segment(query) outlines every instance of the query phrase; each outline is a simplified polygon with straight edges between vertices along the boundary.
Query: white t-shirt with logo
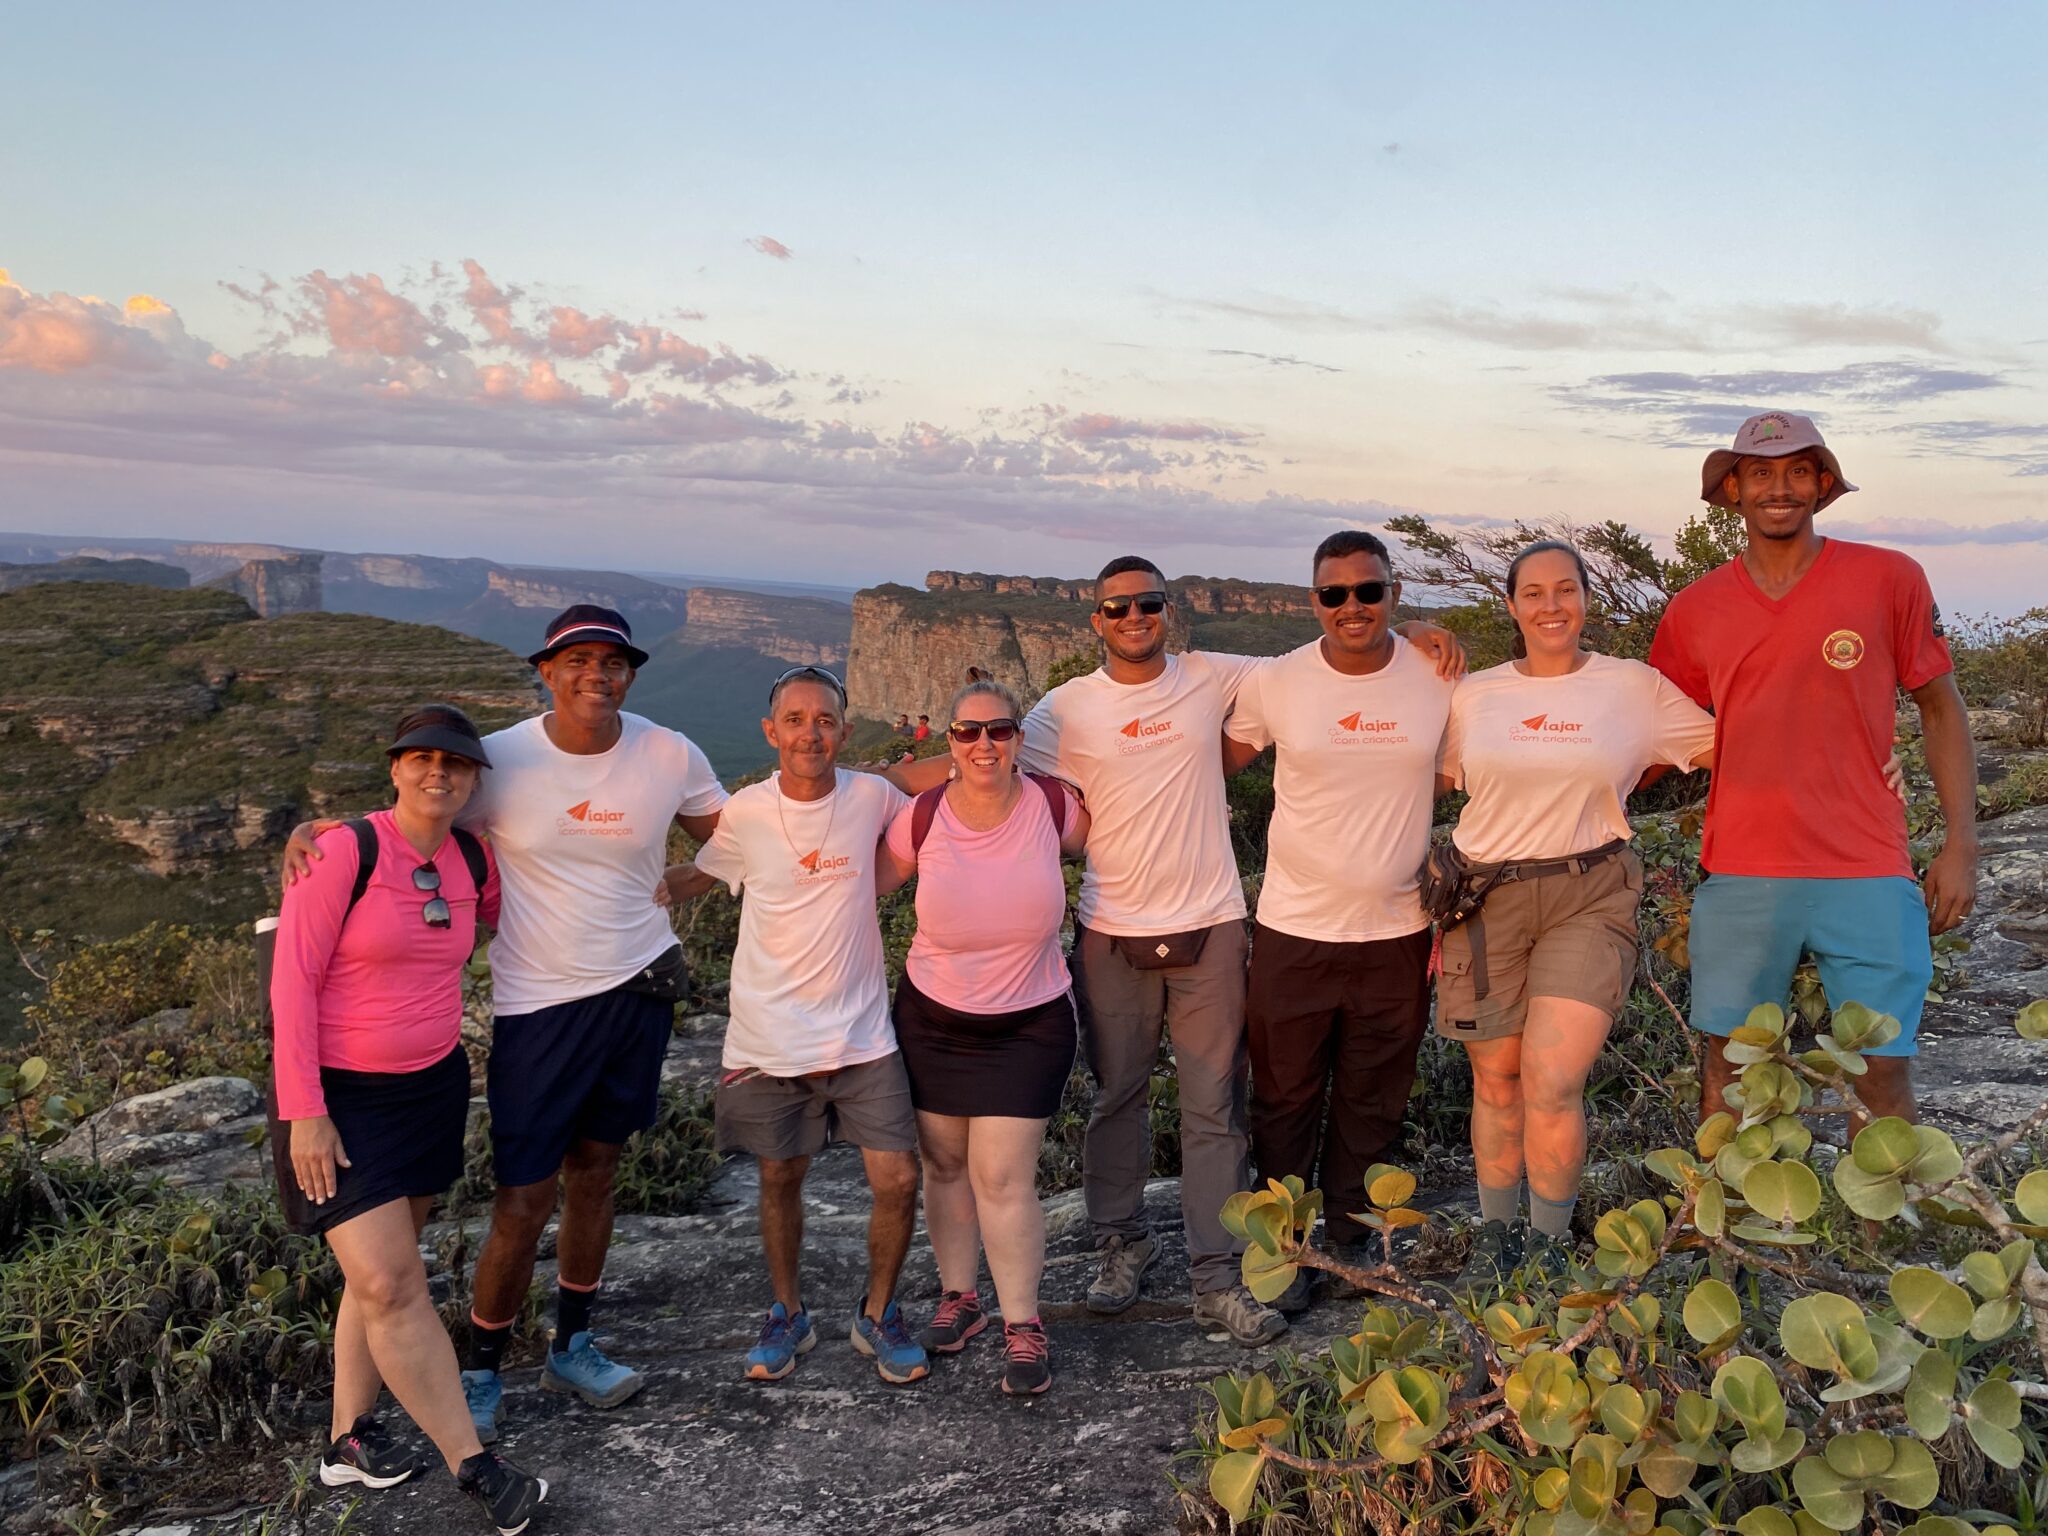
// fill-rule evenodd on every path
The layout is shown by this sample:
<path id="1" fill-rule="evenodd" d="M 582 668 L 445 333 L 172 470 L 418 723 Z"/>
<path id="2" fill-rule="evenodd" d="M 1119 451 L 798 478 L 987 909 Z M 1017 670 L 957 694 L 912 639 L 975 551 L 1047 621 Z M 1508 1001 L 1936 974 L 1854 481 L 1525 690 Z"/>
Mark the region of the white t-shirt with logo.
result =
<path id="1" fill-rule="evenodd" d="M 1632 835 L 1625 799 L 1647 767 L 1666 763 L 1689 771 L 1714 745 L 1714 719 L 1660 673 L 1640 662 L 1590 654 L 1578 671 L 1557 676 L 1527 677 L 1510 662 L 1467 677 L 1454 696 L 1438 770 L 1471 795 L 1454 832 L 1455 845 L 1473 862 L 1487 863 L 1568 857 Z"/>
<path id="2" fill-rule="evenodd" d="M 1418 875 L 1430 829 L 1437 755 L 1456 684 L 1438 677 L 1433 664 L 1397 634 L 1392 657 L 1378 672 L 1354 676 L 1339 672 L 1324 659 L 1319 639 L 1259 667 L 1241 686 L 1226 730 L 1231 737 L 1261 749 L 1278 744 L 1268 859 L 1258 905 L 1259 924 L 1294 937 L 1327 942 L 1376 941 L 1414 933 L 1427 926 L 1418 895 Z"/>
<path id="3" fill-rule="evenodd" d="M 875 904 L 877 844 L 908 798 L 879 775 L 839 770 L 834 791 L 815 802 L 790 799 L 781 794 L 778 774 L 740 790 L 728 801 L 716 832 L 697 854 L 696 867 L 744 893 L 738 942 L 733 957 L 723 1064 L 726 1069 L 749 1067 L 783 1078 L 828 1071 L 886 1057 L 897 1049 L 890 1017 L 884 954 Z"/>
<path id="4" fill-rule="evenodd" d="M 1204 652 L 1168 656 L 1164 672 L 1148 682 L 1123 685 L 1101 670 L 1063 683 L 1040 700 L 1026 719 L 1019 760 L 1025 770 L 1064 778 L 1082 790 L 1091 819 L 1077 918 L 1088 927 L 1111 936 L 1153 936 L 1189 931 L 1244 917 L 1245 905 L 1231 842 L 1221 766 L 1221 730 L 1242 679 L 1263 659 Z"/>
<path id="5" fill-rule="evenodd" d="M 634 714 L 621 712 L 621 738 L 605 753 L 581 756 L 558 749 L 547 735 L 542 715 L 483 738 L 490 763 L 458 821 L 490 837 L 502 884 L 502 915 L 490 952 L 495 1013 L 511 1016 L 598 995 L 633 976 L 677 942 L 666 910 L 653 904 L 652 893 L 665 867 L 668 832 L 675 816 L 718 812 L 728 799 L 704 753 L 683 735 Z"/>

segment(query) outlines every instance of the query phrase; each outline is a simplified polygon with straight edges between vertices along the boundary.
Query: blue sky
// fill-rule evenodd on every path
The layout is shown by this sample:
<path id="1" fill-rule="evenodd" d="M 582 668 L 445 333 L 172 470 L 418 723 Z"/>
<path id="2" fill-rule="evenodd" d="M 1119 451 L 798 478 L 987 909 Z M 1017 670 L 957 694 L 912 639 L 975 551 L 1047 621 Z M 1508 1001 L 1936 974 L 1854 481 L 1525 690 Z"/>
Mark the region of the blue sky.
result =
<path id="1" fill-rule="evenodd" d="M 1752 10 L 1631 6 L 1177 7 L 350 7 L 344 11 L 47 7 L 10 21 L 0 149 L 0 526 L 282 541 L 859 583 L 950 565 L 1071 575 L 1133 547 L 1178 570 L 1296 578 L 1321 533 L 1409 508 L 1451 521 L 1617 516 L 1666 534 L 1694 507 L 1700 456 L 1753 407 L 1813 412 L 1863 490 L 1829 512 L 1837 528 L 1912 548 L 1953 611 L 2013 610 L 2048 596 L 2047 112 L 2037 82 L 2048 26 L 2031 6 L 1791 5 Z"/>

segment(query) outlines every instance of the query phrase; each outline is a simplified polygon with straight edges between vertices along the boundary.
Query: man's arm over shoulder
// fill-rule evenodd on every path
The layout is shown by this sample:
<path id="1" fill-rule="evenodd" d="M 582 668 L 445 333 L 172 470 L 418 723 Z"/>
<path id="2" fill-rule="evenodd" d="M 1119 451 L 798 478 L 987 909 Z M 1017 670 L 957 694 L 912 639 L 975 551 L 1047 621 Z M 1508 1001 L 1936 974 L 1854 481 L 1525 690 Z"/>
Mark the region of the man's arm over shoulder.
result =
<path id="1" fill-rule="evenodd" d="M 1674 595 L 1660 619 L 1648 654 L 1648 664 L 1666 677 L 1704 710 L 1713 708 L 1710 674 L 1697 657 L 1698 608 L 1702 597 L 1691 588 Z"/>

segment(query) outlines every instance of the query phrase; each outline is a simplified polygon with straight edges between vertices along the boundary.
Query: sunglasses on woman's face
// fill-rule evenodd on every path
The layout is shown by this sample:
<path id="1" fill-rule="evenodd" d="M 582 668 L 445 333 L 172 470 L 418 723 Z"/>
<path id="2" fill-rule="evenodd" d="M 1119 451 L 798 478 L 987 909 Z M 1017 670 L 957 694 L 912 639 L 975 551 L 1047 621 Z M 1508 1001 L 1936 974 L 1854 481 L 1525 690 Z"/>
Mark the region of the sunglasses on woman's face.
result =
<path id="1" fill-rule="evenodd" d="M 447 928 L 451 926 L 452 914 L 448 902 L 436 893 L 423 905 L 422 916 L 427 926 L 434 928 Z M 441 878 L 437 869 L 429 864 L 414 868 L 411 878 L 416 889 L 425 892 L 438 892 L 441 885 Z"/>
<path id="2" fill-rule="evenodd" d="M 991 743 L 1006 743 L 1018 734 L 1018 723 L 1009 717 L 989 720 L 953 721 L 948 725 L 948 734 L 952 740 L 963 745 L 970 745 L 980 740 L 985 729 Z"/>
<path id="3" fill-rule="evenodd" d="M 1164 593 L 1150 592 L 1131 596 L 1105 598 L 1096 605 L 1097 611 L 1106 618 L 1113 620 L 1121 619 L 1128 614 L 1134 603 L 1140 614 L 1151 617 L 1162 613 L 1168 601 Z"/>
<path id="4" fill-rule="evenodd" d="M 1339 584 L 1316 587 L 1315 598 L 1321 607 L 1332 610 L 1341 608 L 1349 597 L 1354 597 L 1364 606 L 1374 606 L 1384 600 L 1389 589 L 1389 583 L 1374 580 L 1348 585 Z"/>

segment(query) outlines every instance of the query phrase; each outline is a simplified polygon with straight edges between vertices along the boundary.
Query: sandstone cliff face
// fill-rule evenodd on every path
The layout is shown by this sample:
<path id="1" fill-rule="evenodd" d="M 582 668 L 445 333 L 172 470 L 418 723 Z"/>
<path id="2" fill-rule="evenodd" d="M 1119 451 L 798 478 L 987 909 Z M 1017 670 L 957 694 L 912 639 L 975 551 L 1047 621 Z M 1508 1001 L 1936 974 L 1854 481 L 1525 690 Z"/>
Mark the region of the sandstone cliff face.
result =
<path id="1" fill-rule="evenodd" d="M 1078 655 L 1095 658 L 1100 648 L 1089 621 L 1095 597 L 1092 580 L 932 571 L 922 592 L 892 584 L 856 594 L 847 677 L 853 714 L 891 720 L 897 713 L 942 715 L 972 665 L 980 667 L 1017 691 L 1027 706 L 1043 693 L 1054 665 Z M 1190 576 L 1169 581 L 1168 645 L 1175 651 L 1196 647 L 1270 655 L 1311 637 L 1316 632 L 1306 588 Z"/>
<path id="2" fill-rule="evenodd" d="M 544 610 L 550 615 L 576 603 L 596 603 L 624 613 L 633 625 L 636 638 L 656 637 L 684 622 L 687 610 L 684 591 L 631 577 L 602 572 L 557 572 L 491 567 L 487 582 L 487 595 L 518 608 Z"/>
<path id="3" fill-rule="evenodd" d="M 731 647 L 754 651 L 792 665 L 842 666 L 845 661 L 853 623 L 850 608 L 827 600 L 771 596 L 718 588 L 696 587 L 687 590 L 687 618 L 679 638 L 686 644 Z"/>
<path id="4" fill-rule="evenodd" d="M 317 553 L 301 553 L 249 560 L 232 573 L 210 579 L 204 584 L 230 591 L 243 598 L 260 618 L 276 618 L 287 614 L 317 612 L 322 608 L 322 556 Z"/>

